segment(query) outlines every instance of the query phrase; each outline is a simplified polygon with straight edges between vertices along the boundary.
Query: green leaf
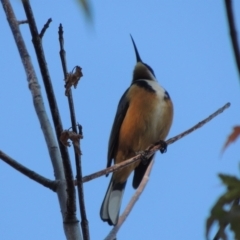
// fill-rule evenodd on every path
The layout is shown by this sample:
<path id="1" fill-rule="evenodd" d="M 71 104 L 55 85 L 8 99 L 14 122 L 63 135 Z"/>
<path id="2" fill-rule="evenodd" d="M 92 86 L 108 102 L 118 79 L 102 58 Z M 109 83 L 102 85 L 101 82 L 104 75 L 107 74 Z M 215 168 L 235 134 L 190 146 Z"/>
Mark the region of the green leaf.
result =
<path id="1" fill-rule="evenodd" d="M 237 178 L 233 176 L 221 174 L 219 174 L 219 176 L 224 185 L 227 187 L 227 191 L 221 196 L 219 198 L 211 210 L 211 213 L 206 222 L 206 237 L 208 237 L 211 228 L 216 221 L 219 225 L 219 230 L 217 234 L 218 238 L 215 239 L 227 239 L 227 236 L 224 231 L 225 228 L 229 223 L 231 228 L 235 235 L 235 239 L 239 239 L 240 240 L 240 208 L 238 199 L 240 198 L 240 180 Z M 225 207 L 230 205 L 232 202 L 232 206 L 229 211 L 225 210 Z"/>
<path id="2" fill-rule="evenodd" d="M 229 218 L 230 216 L 230 227 L 232 231 L 233 231 L 235 235 L 235 239 L 236 239 L 240 240 L 240 206 L 238 205 L 239 206 L 234 206 L 231 212 Z"/>
<path id="3" fill-rule="evenodd" d="M 221 174 L 219 174 L 219 176 L 223 183 L 230 189 L 234 188 L 238 188 L 239 190 L 240 186 L 240 180 L 234 176 L 227 175 Z"/>

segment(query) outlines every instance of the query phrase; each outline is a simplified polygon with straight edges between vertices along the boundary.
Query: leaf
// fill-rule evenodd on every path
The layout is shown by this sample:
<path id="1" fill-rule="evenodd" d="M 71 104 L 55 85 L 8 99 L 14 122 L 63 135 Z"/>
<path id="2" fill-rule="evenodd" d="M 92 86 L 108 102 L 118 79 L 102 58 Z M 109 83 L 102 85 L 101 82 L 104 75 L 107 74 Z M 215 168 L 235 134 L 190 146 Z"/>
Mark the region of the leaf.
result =
<path id="1" fill-rule="evenodd" d="M 240 226 L 239 228 L 240 224 L 240 207 L 239 205 L 234 207 L 232 212 L 234 213 L 231 213 L 232 217 L 230 221 L 230 227 L 232 231 L 233 231 L 235 235 L 235 239 L 239 240 L 240 238 Z"/>
<path id="2" fill-rule="evenodd" d="M 240 126 L 235 126 L 233 129 L 232 133 L 230 134 L 224 146 L 223 147 L 222 152 L 226 151 L 225 150 L 229 145 L 230 144 L 234 142 L 240 135 Z"/>
<path id="3" fill-rule="evenodd" d="M 64 146 L 69 147 L 71 146 L 70 142 L 68 141 L 69 137 L 69 131 L 67 130 L 65 130 L 61 133 L 60 140 Z"/>
<path id="4" fill-rule="evenodd" d="M 80 79 L 83 75 L 81 69 L 82 71 L 82 68 L 78 66 L 75 66 L 73 70 L 71 70 L 73 71 L 67 74 L 67 76 L 65 80 L 65 94 L 67 97 L 71 88 L 71 86 L 74 86 L 75 90 Z M 75 72 L 73 72 L 74 71 L 75 68 Z"/>
<path id="5" fill-rule="evenodd" d="M 78 134 L 72 131 L 66 130 L 65 130 L 61 133 L 60 140 L 64 146 L 70 147 L 71 145 L 69 141 L 68 142 L 69 138 L 71 140 L 78 155 L 81 155 L 80 145 L 79 144 L 79 140 L 83 138 L 84 137 L 80 134 Z"/>
<path id="6" fill-rule="evenodd" d="M 219 198 L 211 210 L 211 213 L 206 222 L 206 237 L 208 237 L 210 229 L 215 222 L 218 222 L 219 228 L 219 230 L 217 234 L 218 238 L 214 238 L 216 239 L 220 239 L 219 236 L 222 239 L 227 239 L 227 235 L 226 235 L 224 230 L 227 225 L 230 224 L 231 228 L 233 231 L 235 235 L 235 239 L 240 239 L 240 229 L 239 225 L 240 221 L 240 208 L 239 204 L 240 192 L 240 179 L 239 179 L 234 176 L 219 174 L 219 176 L 221 180 L 227 188 L 227 191 L 221 196 Z M 228 204 L 232 204 L 231 209 L 229 210 L 225 210 L 225 207 L 230 205 Z"/>
<path id="7" fill-rule="evenodd" d="M 239 191 L 240 191 L 240 179 L 236 178 L 238 177 L 223 174 L 219 174 L 219 177 L 222 181 L 227 187 L 230 190 L 235 189 Z"/>

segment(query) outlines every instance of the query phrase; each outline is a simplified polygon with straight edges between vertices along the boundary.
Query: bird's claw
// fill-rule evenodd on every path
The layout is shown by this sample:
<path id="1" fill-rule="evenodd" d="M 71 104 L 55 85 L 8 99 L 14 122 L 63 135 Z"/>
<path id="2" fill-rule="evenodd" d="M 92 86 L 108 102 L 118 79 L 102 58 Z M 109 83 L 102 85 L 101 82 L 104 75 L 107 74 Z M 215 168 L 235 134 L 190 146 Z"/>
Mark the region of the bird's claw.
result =
<path id="1" fill-rule="evenodd" d="M 161 140 L 156 143 L 161 145 L 161 148 L 159 149 L 162 154 L 167 152 L 167 143 L 165 141 Z"/>
<path id="2" fill-rule="evenodd" d="M 144 150 L 146 151 L 139 151 L 135 153 L 137 154 L 141 154 L 141 161 L 145 166 L 149 161 L 149 157 L 146 155 L 148 155 L 148 151 Z"/>

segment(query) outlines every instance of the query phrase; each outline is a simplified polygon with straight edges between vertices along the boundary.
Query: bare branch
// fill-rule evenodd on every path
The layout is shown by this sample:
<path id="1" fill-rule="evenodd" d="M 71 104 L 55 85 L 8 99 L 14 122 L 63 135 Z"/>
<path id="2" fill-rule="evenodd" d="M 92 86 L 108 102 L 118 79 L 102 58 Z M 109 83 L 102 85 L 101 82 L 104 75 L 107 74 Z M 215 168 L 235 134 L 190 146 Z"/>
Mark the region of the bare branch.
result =
<path id="1" fill-rule="evenodd" d="M 86 212 L 84 199 L 84 195 L 82 177 L 81 155 L 79 152 L 81 153 L 80 142 L 80 138 L 77 144 L 73 144 L 74 148 L 75 157 L 75 161 L 77 176 L 76 174 L 77 182 L 78 196 L 80 209 L 81 221 L 82 231 L 84 240 L 90 240 L 89 227 Z M 67 70 L 66 53 L 64 47 L 63 28 L 61 24 L 60 24 L 59 28 L 59 32 L 60 54 L 61 61 L 64 75 L 64 79 L 67 79 L 67 74 L 68 76 Z M 77 126 L 80 126 L 76 121 L 73 98 L 71 89 L 69 88 L 67 96 L 68 100 L 71 121 L 72 127 L 73 132 L 78 133 L 77 130 Z M 82 126 L 78 128 L 81 130 L 80 134 L 82 135 Z"/>
<path id="2" fill-rule="evenodd" d="M 60 154 L 57 142 L 56 142 L 54 134 L 44 106 L 40 88 L 31 60 L 22 37 L 21 33 L 19 29 L 19 25 L 17 21 L 11 5 L 9 0 L 0 0 L 3 6 L 8 22 L 13 34 L 27 77 L 27 80 L 29 84 L 29 88 L 32 94 L 34 106 L 44 135 L 54 170 L 56 180 L 59 180 L 59 182 L 57 190 L 58 198 L 61 209 L 63 220 L 67 220 L 65 218 L 69 201 L 65 188 L 70 189 L 66 186 L 64 173 L 63 162 L 65 163 L 68 158 L 69 161 L 68 153 L 66 147 L 60 143 L 59 145 L 62 155 Z M 80 230 L 78 222 L 75 216 L 70 222 L 64 221 L 64 228 L 67 239 L 82 239 Z M 62 128 L 60 117 L 57 125 L 54 121 L 57 134 L 57 136 L 61 136 Z M 53 120 L 59 117 L 58 109 L 53 107 L 50 110 L 54 109 L 53 116 L 54 114 Z M 46 64 L 44 57 L 40 65 Z M 48 86 L 47 87 L 50 93 L 52 92 L 52 88 Z M 23 4 L 29 5 L 28 1 L 24 0 Z M 73 181 L 71 181 L 72 189 L 75 190 L 74 188 Z M 43 73 L 42 68 L 41 69 L 42 74 L 47 75 L 49 72 Z M 37 46 L 42 50 L 41 43 Z M 41 59 L 39 55 L 37 59 Z M 30 16 L 32 13 L 30 10 Z M 39 39 L 37 31 L 36 33 Z M 55 107 L 55 105 L 51 102 Z M 62 163 L 62 159 L 64 160 Z"/>
<path id="3" fill-rule="evenodd" d="M 216 111 L 203 120 L 198 123 L 186 131 L 172 138 L 171 138 L 167 141 L 166 142 L 168 145 L 173 143 L 178 140 L 184 137 L 194 131 L 200 128 L 207 123 L 220 114 L 225 110 L 230 107 L 231 104 L 230 103 L 226 103 L 223 107 L 220 108 Z M 158 147 L 157 149 L 159 149 Z"/>
<path id="4" fill-rule="evenodd" d="M 58 183 L 57 181 L 53 181 L 44 177 L 37 173 L 24 166 L 15 160 L 13 159 L 2 151 L 0 149 L 0 159 L 1 159 L 6 163 L 11 166 L 15 169 L 31 179 L 44 186 L 50 189 L 55 192 L 56 192 L 57 187 Z"/>
<path id="5" fill-rule="evenodd" d="M 20 25 L 23 24 L 28 24 L 28 20 L 22 20 L 18 21 L 19 26 Z"/>
<path id="6" fill-rule="evenodd" d="M 135 204 L 139 198 L 146 186 L 148 182 L 149 178 L 152 168 L 154 161 L 153 159 L 149 165 L 139 186 L 132 197 L 121 216 L 119 218 L 117 225 L 115 225 L 108 235 L 104 240 L 114 240 L 116 237 L 116 235 L 122 225 L 133 208 Z"/>
<path id="7" fill-rule="evenodd" d="M 116 164 L 110 167 L 97 172 L 86 176 L 82 178 L 82 182 L 87 182 L 94 179 L 107 174 L 114 172 L 127 166 L 135 162 L 141 161 L 144 156 L 144 158 L 148 158 L 152 156 L 155 152 L 163 147 L 161 143 L 157 143 L 151 146 L 150 146 L 144 151 L 142 153 L 135 156 L 118 164 Z M 201 127 L 207 123 L 215 117 L 221 113 L 229 107 L 230 107 L 230 103 L 227 103 L 222 107 L 208 117 L 192 127 L 186 131 L 174 137 L 167 140 L 166 143 L 169 145 L 182 138 Z"/>
<path id="8" fill-rule="evenodd" d="M 69 156 L 67 148 L 61 144 L 60 139 L 59 141 L 62 130 L 62 125 L 60 116 L 53 89 L 51 80 L 47 66 L 44 52 L 41 39 L 39 35 L 34 17 L 30 4 L 29 0 L 22 0 L 23 6 L 28 20 L 32 38 L 33 43 L 37 57 L 43 80 L 51 112 L 60 149 L 62 157 L 67 187 L 67 192 L 68 196 L 66 216 L 64 222 L 68 222 L 68 220 L 71 222 L 75 221 L 76 222 L 78 221 L 76 217 L 76 201 L 75 190 L 73 182 L 73 175 Z"/>
<path id="9" fill-rule="evenodd" d="M 44 26 L 41 31 L 39 35 L 40 38 L 42 39 L 47 29 L 52 21 L 52 20 L 53 19 L 49 18 Z"/>
<path id="10" fill-rule="evenodd" d="M 240 78 L 240 50 L 238 41 L 237 36 L 237 31 L 235 25 L 234 15 L 232 7 L 232 1 L 230 0 L 225 0 L 225 4 L 228 21 L 228 22 L 232 44 L 233 49 L 236 63 L 239 75 Z"/>

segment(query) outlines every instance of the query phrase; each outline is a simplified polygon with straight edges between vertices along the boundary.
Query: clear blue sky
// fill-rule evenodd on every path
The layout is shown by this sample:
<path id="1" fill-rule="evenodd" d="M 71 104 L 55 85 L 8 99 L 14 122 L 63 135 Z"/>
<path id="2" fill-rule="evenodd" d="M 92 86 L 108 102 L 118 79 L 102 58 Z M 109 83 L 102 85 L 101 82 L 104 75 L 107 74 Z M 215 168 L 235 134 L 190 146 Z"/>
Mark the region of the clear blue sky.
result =
<path id="1" fill-rule="evenodd" d="M 40 30 L 50 16 L 54 20 L 45 34 L 43 41 L 47 60 L 62 118 L 65 129 L 69 128 L 70 124 L 67 101 L 64 95 L 62 70 L 59 57 L 58 28 L 60 22 L 64 27 L 68 66 L 70 71 L 75 65 L 80 65 L 83 69 L 84 76 L 74 92 L 77 119 L 83 126 L 84 137 L 82 144 L 83 175 L 87 175 L 105 167 L 108 140 L 117 105 L 121 96 L 130 83 L 135 60 L 134 50 L 129 35 L 133 36 L 143 60 L 153 68 L 160 84 L 167 89 L 174 103 L 174 122 L 168 137 L 172 137 L 190 127 L 209 115 L 227 102 L 231 102 L 230 108 L 205 126 L 169 147 L 167 153 L 161 156 L 158 152 L 148 185 L 118 235 L 118 240 L 138 239 L 197 240 L 204 239 L 205 221 L 214 202 L 224 190 L 217 176 L 220 172 L 239 176 L 239 142 L 230 146 L 221 158 L 220 151 L 232 127 L 240 123 L 240 86 L 231 46 L 223 1 L 172 1 L 136 1 L 92 1 L 93 25 L 87 23 L 82 12 L 74 1 L 30 1 Z M 1 33 L 0 44 L 1 53 L 0 124 L 0 148 L 21 163 L 47 177 L 53 179 L 53 172 L 39 122 L 36 117 L 22 64 L 1 5 L 0 10 Z M 1 240 L 22 240 L 31 239 L 40 240 L 65 239 L 59 205 L 55 194 L 22 175 L 4 163 L 0 161 L 0 226 Z M 92 240 L 103 239 L 111 229 L 107 224 L 102 222 L 99 217 L 99 209 L 110 179 L 101 177 L 84 185 L 87 212 Z M 42 80 L 37 66 L 28 26 L 22 24 L 21 29 L 41 84 Z M 24 20 L 25 16 L 20 0 L 12 0 L 17 19 Z M 126 205 L 133 193 L 130 179 L 125 192 L 122 208 Z M 240 33 L 240 1 L 234 0 L 236 19 Z"/>

